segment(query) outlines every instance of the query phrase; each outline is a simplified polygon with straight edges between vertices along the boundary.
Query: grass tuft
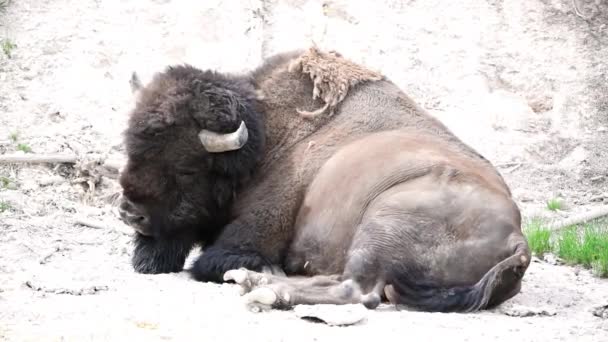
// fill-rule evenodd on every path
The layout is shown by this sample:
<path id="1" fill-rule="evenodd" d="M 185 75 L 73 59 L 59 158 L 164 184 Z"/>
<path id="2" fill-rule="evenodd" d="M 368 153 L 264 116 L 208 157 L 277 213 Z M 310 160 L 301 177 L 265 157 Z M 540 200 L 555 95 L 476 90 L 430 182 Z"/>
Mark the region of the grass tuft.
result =
<path id="1" fill-rule="evenodd" d="M 19 137 L 19 133 L 17 132 L 13 132 L 9 134 L 9 139 L 14 143 L 16 143 L 18 141 Z"/>
<path id="2" fill-rule="evenodd" d="M 8 59 L 12 58 L 12 53 L 15 48 L 17 48 L 17 45 L 7 38 L 4 38 L 0 43 L 0 45 L 4 54 L 5 54 Z"/>
<path id="3" fill-rule="evenodd" d="M 558 256 L 571 263 L 580 264 L 587 268 L 591 268 L 598 276 L 604 277 L 608 277 L 608 229 L 605 225 L 593 224 L 586 224 L 580 233 L 576 228 L 570 227 L 564 233 L 558 243 Z"/>
<path id="4" fill-rule="evenodd" d="M 548 201 L 547 202 L 547 209 L 554 211 L 562 210 L 563 208 L 563 203 L 560 199 L 556 198 L 553 198 Z"/>
<path id="5" fill-rule="evenodd" d="M 530 249 L 531 249 L 532 253 L 541 257 L 546 253 L 552 251 L 552 247 L 550 239 L 551 237 L 551 230 L 543 226 L 542 221 L 536 219 L 531 221 L 524 231 L 526 235 Z"/>
<path id="6" fill-rule="evenodd" d="M 11 206 L 8 202 L 4 201 L 0 201 L 0 213 L 4 212 L 5 211 L 10 209 L 11 207 Z"/>
<path id="7" fill-rule="evenodd" d="M 32 151 L 31 147 L 28 145 L 23 143 L 19 143 L 17 146 L 17 149 L 26 153 L 31 153 Z"/>
<path id="8" fill-rule="evenodd" d="M 0 176 L 0 185 L 2 188 L 6 188 L 8 187 L 10 183 L 10 179 L 7 177 L 2 176 L 1 178 Z"/>
<path id="9" fill-rule="evenodd" d="M 555 251 L 557 255 L 561 258 L 572 263 L 580 263 L 578 252 L 580 246 L 579 235 L 576 227 L 568 227 L 563 230 L 560 235 L 562 235 L 557 239 Z"/>
<path id="10" fill-rule="evenodd" d="M 550 252 L 554 253 L 568 264 L 579 264 L 586 268 L 590 268 L 594 274 L 600 277 L 608 277 L 608 221 L 597 221 L 578 226 L 568 227 L 560 231 L 553 231 L 545 227 L 541 221 L 537 220 L 532 220 L 524 230 L 531 250 L 536 255 L 541 256 L 545 253 Z"/>

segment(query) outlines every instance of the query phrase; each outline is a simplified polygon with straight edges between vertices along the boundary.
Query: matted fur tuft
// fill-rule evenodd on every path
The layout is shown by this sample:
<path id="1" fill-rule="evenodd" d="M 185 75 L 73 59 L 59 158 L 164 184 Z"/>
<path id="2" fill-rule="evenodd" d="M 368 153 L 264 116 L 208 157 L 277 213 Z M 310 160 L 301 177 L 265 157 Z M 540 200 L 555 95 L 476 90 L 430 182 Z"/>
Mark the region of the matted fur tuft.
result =
<path id="1" fill-rule="evenodd" d="M 309 75 L 314 84 L 313 89 L 313 99 L 319 97 L 325 102 L 324 106 L 314 111 L 307 111 L 296 109 L 299 114 L 306 118 L 313 118 L 324 113 L 328 110 L 330 116 L 334 114 L 338 104 L 344 100 L 350 88 L 360 83 L 368 81 L 378 81 L 384 78 L 381 74 L 368 69 L 345 58 L 336 52 L 332 51 L 328 52 L 323 52 L 314 46 L 290 63 L 287 69 L 291 72 L 301 72 Z"/>

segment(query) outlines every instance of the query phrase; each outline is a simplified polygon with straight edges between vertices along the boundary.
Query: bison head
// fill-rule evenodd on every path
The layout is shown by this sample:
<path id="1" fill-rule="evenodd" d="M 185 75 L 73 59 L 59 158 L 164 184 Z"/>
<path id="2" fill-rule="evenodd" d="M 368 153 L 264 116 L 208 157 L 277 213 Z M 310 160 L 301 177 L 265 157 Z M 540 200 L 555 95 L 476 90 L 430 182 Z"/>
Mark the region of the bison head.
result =
<path id="1" fill-rule="evenodd" d="M 119 209 L 122 220 L 142 235 L 158 238 L 164 238 L 186 234 L 208 235 L 214 227 L 222 225 L 236 190 L 251 175 L 262 153 L 264 140 L 262 117 L 258 115 L 254 89 L 247 79 L 197 69 L 188 65 L 168 67 L 164 72 L 157 74 L 147 86 L 138 88 L 138 98 L 124 135 L 128 160 L 120 178 L 123 194 Z"/>

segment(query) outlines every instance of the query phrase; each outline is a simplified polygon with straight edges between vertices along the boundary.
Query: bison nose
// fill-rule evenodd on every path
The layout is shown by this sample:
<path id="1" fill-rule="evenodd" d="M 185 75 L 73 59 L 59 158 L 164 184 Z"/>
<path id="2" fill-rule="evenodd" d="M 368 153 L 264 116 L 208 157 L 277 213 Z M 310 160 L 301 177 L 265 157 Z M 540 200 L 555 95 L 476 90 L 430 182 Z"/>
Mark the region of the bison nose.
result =
<path id="1" fill-rule="evenodd" d="M 120 213 L 123 220 L 127 222 L 127 223 L 131 225 L 144 226 L 147 221 L 146 217 L 142 215 L 132 214 L 127 212 L 121 211 Z"/>
<path id="2" fill-rule="evenodd" d="M 139 232 L 145 235 L 149 220 L 145 215 L 138 211 L 135 205 L 126 198 L 122 197 L 121 202 L 118 207 L 118 211 L 120 216 L 123 222 L 132 227 Z"/>

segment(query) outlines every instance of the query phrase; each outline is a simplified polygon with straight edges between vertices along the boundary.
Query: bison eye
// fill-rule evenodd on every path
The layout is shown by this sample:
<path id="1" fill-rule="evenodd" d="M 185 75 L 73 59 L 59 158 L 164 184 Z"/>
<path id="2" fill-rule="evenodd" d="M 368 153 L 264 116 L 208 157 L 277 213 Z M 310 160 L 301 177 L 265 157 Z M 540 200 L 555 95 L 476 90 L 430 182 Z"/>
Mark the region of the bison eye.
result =
<path id="1" fill-rule="evenodd" d="M 181 169 L 177 169 L 176 172 L 178 175 L 185 176 L 190 176 L 194 175 L 198 173 L 198 170 L 197 170 L 193 168 L 179 168 Z"/>

